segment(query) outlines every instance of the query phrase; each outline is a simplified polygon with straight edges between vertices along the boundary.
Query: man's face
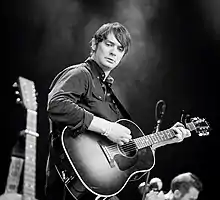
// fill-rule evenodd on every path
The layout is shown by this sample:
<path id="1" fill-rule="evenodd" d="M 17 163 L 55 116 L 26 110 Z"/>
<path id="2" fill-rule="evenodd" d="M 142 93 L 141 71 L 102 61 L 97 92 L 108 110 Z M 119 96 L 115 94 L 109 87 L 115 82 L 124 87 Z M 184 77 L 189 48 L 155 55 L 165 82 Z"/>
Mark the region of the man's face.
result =
<path id="1" fill-rule="evenodd" d="M 115 37 L 113 33 L 109 33 L 109 34 L 106 39 L 101 42 L 96 45 L 98 46 L 94 46 L 92 47 L 97 49 L 96 50 L 93 56 L 94 59 L 104 71 L 110 71 L 116 67 L 120 62 L 124 55 L 125 51 L 125 50 L 119 42 Z"/>
<path id="2" fill-rule="evenodd" d="M 196 188 L 192 187 L 191 187 L 188 192 L 189 193 L 184 194 L 184 196 L 179 197 L 181 198 L 176 198 L 176 200 L 197 200 L 199 195 L 199 192 Z"/>

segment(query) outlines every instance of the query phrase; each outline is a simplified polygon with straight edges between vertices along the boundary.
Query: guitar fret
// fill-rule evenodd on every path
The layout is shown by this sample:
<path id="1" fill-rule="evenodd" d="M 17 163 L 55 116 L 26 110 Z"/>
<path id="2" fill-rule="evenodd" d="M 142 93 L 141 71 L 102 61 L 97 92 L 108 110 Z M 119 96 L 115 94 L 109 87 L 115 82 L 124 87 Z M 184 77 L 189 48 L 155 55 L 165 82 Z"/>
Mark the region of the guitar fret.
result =
<path id="1" fill-rule="evenodd" d="M 144 147 L 145 145 L 145 140 L 140 140 L 141 147 Z"/>
<path id="2" fill-rule="evenodd" d="M 25 194 L 30 193 L 28 194 L 32 193 L 30 194 L 35 194 L 35 180 L 31 179 L 32 180 L 25 178 L 24 180 L 23 191 Z"/>
<path id="3" fill-rule="evenodd" d="M 35 182 L 34 178 L 31 179 L 25 178 L 24 181 L 26 185 L 23 186 L 25 187 L 29 187 L 31 185 L 32 190 L 34 191 L 35 189 Z"/>
<path id="4" fill-rule="evenodd" d="M 35 196 L 35 192 L 33 188 L 35 186 L 27 184 L 26 185 L 24 188 L 24 192 L 27 196 L 27 193 L 29 197 L 30 196 L 34 197 Z"/>
<path id="5" fill-rule="evenodd" d="M 27 156 L 35 158 L 36 154 L 36 153 L 35 149 L 30 148 L 26 148 L 26 154 Z"/>
<path id="6" fill-rule="evenodd" d="M 166 139 L 166 134 L 163 133 L 163 131 L 159 131 L 158 134 L 161 139 L 161 141 L 167 140 Z"/>
<path id="7" fill-rule="evenodd" d="M 35 171 L 34 167 L 32 167 L 26 166 L 25 171 L 26 169 L 25 175 L 32 175 L 32 173 L 34 177 L 34 174 L 36 170 Z"/>
<path id="8" fill-rule="evenodd" d="M 33 196 L 23 195 L 22 198 L 23 196 L 22 200 L 35 200 L 34 194 Z"/>
<path id="9" fill-rule="evenodd" d="M 145 136 L 134 139 L 135 144 L 137 145 L 138 149 L 141 149 L 163 141 L 173 138 L 175 135 L 175 131 L 171 129 L 166 129 L 168 130 L 161 131 L 147 135 L 145 135 Z"/>
<path id="10" fill-rule="evenodd" d="M 149 137 L 144 137 L 145 141 L 145 143 L 146 145 L 144 146 L 149 146 L 151 143 L 149 139 Z"/>
<path id="11" fill-rule="evenodd" d="M 35 157 L 31 156 L 27 156 L 26 158 L 26 162 L 31 165 L 34 166 L 35 166 L 35 161 L 36 161 Z"/>
<path id="12" fill-rule="evenodd" d="M 161 142 L 161 139 L 158 133 L 159 132 L 155 133 L 156 139 L 157 137 L 158 142 Z"/>
<path id="13" fill-rule="evenodd" d="M 147 145 L 148 145 L 148 139 L 145 137 L 142 144 L 143 144 L 143 147 Z"/>
<path id="14" fill-rule="evenodd" d="M 26 170 L 25 175 L 26 176 L 31 177 L 35 177 L 34 173 L 37 171 L 32 167 L 29 167 L 24 170 Z"/>
<path id="15" fill-rule="evenodd" d="M 165 130 L 164 132 L 166 135 L 168 139 L 170 139 L 175 136 L 175 132 L 171 129 L 167 129 L 169 130 Z"/>
<path id="16" fill-rule="evenodd" d="M 27 172 L 31 173 L 35 172 L 35 168 L 34 170 L 35 166 L 33 163 L 26 163 L 27 165 L 26 164 L 25 170 L 27 170 Z"/>
<path id="17" fill-rule="evenodd" d="M 36 143 L 36 137 L 32 135 L 28 134 L 26 135 L 27 137 L 27 142 L 30 144 L 35 145 Z"/>
<path id="18" fill-rule="evenodd" d="M 153 142 L 153 144 L 157 143 L 158 141 L 155 135 L 156 134 L 150 134 L 150 136 Z"/>
<path id="19" fill-rule="evenodd" d="M 25 149 L 33 152 L 35 152 L 35 147 L 37 147 L 33 144 L 28 144 L 27 148 Z"/>
<path id="20" fill-rule="evenodd" d="M 30 135 L 29 134 L 27 140 L 28 144 L 27 147 L 31 147 L 31 148 L 35 146 L 36 146 L 36 138 L 34 136 Z"/>
<path id="21" fill-rule="evenodd" d="M 140 148 L 144 147 L 143 146 L 143 140 L 140 139 L 142 138 L 137 138 L 136 141 L 136 145 Z"/>
<path id="22" fill-rule="evenodd" d="M 29 109 L 27 111 L 27 120 L 26 129 L 30 131 L 36 132 L 36 123 L 37 119 L 36 121 L 37 116 L 37 112 Z"/>
<path id="23" fill-rule="evenodd" d="M 26 186 L 24 192 L 27 196 L 27 194 L 33 196 L 34 198 L 35 192 L 31 187 L 33 187 L 29 185 L 27 188 Z"/>
<path id="24" fill-rule="evenodd" d="M 140 148 L 142 147 L 142 142 L 141 138 L 136 138 L 138 139 L 134 139 L 136 145 Z"/>
<path id="25" fill-rule="evenodd" d="M 29 182 L 27 183 L 34 186 L 35 184 L 34 185 L 35 177 L 28 177 L 30 178 L 25 178 L 24 181 L 27 182 Z"/>
<path id="26" fill-rule="evenodd" d="M 192 123 L 187 123 L 186 126 L 190 131 L 196 130 L 196 128 L 194 124 Z"/>
<path id="27" fill-rule="evenodd" d="M 141 138 L 137 138 L 136 142 L 137 142 L 138 147 L 143 148 L 149 145 L 150 142 L 148 137 L 139 137 Z"/>
<path id="28" fill-rule="evenodd" d="M 26 152 L 28 152 L 25 154 L 33 157 L 35 157 L 36 153 L 35 149 L 26 148 Z"/>
<path id="29" fill-rule="evenodd" d="M 151 145 L 154 143 L 151 137 L 149 136 L 151 135 L 147 135 L 148 138 L 150 142 L 150 146 Z"/>

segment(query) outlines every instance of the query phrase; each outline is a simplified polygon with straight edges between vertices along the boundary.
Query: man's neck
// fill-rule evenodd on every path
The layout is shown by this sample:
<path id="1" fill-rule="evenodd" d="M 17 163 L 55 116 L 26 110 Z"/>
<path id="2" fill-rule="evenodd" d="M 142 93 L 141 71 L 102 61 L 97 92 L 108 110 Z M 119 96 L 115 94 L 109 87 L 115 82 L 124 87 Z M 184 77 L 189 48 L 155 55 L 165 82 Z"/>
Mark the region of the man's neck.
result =
<path id="1" fill-rule="evenodd" d="M 94 60 L 97 64 L 103 71 L 105 75 L 105 76 L 104 80 L 103 78 L 104 82 L 109 75 L 111 71 L 112 70 L 105 70 L 107 69 L 103 67 L 99 64 L 98 63 L 94 57 L 95 56 L 91 56 L 91 59 Z"/>

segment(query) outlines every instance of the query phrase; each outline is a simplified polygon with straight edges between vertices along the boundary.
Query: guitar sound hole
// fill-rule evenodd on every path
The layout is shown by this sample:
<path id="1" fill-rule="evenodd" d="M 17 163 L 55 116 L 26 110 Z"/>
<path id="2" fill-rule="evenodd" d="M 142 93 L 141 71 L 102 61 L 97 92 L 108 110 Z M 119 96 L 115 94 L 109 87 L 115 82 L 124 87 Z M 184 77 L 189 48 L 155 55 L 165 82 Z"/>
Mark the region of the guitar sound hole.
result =
<path id="1" fill-rule="evenodd" d="M 119 149 L 122 154 L 127 157 L 134 157 L 136 154 L 138 150 L 134 142 L 132 141 L 130 141 L 130 142 L 123 145 L 118 146 Z"/>

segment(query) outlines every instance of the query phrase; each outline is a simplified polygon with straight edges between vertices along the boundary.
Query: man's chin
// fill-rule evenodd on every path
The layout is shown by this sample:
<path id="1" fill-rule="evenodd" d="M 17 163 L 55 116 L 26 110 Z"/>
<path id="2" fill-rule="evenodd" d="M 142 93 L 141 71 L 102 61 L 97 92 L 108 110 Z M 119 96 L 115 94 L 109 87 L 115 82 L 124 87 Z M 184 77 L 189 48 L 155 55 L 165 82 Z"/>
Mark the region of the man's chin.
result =
<path id="1" fill-rule="evenodd" d="M 115 68 L 116 66 L 112 63 L 106 62 L 104 66 L 105 68 L 111 70 Z"/>

